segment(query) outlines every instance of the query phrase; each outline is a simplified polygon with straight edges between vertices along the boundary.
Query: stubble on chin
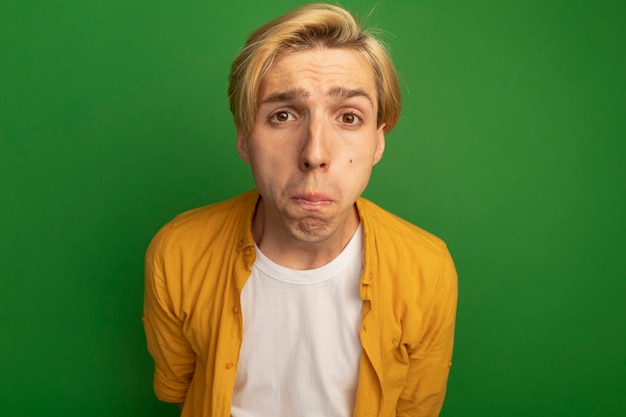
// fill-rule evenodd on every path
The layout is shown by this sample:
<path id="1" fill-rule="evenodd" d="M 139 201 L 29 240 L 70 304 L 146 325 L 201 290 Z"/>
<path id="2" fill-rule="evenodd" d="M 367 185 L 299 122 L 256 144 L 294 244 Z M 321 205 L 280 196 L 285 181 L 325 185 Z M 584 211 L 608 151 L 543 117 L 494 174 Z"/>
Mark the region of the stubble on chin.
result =
<path id="1" fill-rule="evenodd" d="M 303 242 L 310 243 L 318 243 L 326 241 L 329 237 L 333 235 L 331 228 L 324 220 L 309 218 L 305 218 L 297 221 L 292 228 L 292 234 L 294 238 Z"/>

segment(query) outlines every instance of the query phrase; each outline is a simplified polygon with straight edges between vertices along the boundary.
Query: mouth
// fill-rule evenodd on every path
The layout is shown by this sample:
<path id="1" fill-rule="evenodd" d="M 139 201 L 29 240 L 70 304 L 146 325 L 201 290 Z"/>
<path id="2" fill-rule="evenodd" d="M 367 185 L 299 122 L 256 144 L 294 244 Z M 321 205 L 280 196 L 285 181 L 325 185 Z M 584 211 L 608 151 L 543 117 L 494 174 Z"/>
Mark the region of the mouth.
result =
<path id="1" fill-rule="evenodd" d="M 331 205 L 333 201 L 331 197 L 327 195 L 315 193 L 306 193 L 308 194 L 303 194 L 292 197 L 292 200 L 295 204 L 304 209 L 313 211 L 320 210 Z"/>

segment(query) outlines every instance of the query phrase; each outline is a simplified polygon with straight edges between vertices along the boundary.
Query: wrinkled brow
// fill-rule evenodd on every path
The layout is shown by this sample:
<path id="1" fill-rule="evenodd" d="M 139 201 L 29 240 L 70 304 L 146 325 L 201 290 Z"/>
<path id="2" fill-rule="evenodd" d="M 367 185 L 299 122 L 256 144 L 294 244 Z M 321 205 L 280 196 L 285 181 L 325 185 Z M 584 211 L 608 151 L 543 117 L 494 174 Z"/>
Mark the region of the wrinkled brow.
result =
<path id="1" fill-rule="evenodd" d="M 304 100 L 311 96 L 309 92 L 300 88 L 287 90 L 288 91 L 274 93 L 265 98 L 260 104 L 261 106 L 273 103 L 277 103 L 298 100 Z M 352 89 L 341 86 L 334 86 L 328 92 L 328 96 L 332 98 L 342 98 L 346 99 L 356 97 L 363 97 L 367 99 L 373 107 L 374 103 L 373 99 L 363 89 Z"/>

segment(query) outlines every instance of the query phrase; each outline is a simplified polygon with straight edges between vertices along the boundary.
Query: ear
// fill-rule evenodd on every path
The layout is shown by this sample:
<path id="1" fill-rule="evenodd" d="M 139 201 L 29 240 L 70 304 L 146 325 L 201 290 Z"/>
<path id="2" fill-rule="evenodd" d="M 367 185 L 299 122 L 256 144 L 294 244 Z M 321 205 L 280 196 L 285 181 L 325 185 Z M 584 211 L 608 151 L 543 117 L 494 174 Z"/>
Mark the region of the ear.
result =
<path id="1" fill-rule="evenodd" d="M 250 158 L 247 143 L 247 139 L 244 135 L 241 129 L 237 128 L 237 136 L 236 145 L 239 155 L 244 162 L 250 165 Z"/>
<path id="2" fill-rule="evenodd" d="M 377 133 L 377 144 L 374 156 L 373 165 L 377 164 L 381 159 L 383 155 L 385 148 L 385 133 L 384 131 L 386 124 L 382 124 L 382 125 L 378 127 Z"/>

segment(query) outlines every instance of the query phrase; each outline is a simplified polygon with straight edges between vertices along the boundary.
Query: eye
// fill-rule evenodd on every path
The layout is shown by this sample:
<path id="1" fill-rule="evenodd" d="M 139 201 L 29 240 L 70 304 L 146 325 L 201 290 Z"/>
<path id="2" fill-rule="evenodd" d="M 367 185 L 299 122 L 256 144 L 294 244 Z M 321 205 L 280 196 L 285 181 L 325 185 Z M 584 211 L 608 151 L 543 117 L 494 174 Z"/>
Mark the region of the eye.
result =
<path id="1" fill-rule="evenodd" d="M 279 123 L 283 123 L 294 119 L 294 117 L 290 112 L 286 111 L 281 111 L 274 113 L 269 119 L 273 122 Z"/>
<path id="2" fill-rule="evenodd" d="M 352 113 L 346 113 L 341 115 L 340 116 L 339 118 L 342 123 L 350 125 L 358 124 L 361 120 L 360 117 Z"/>

